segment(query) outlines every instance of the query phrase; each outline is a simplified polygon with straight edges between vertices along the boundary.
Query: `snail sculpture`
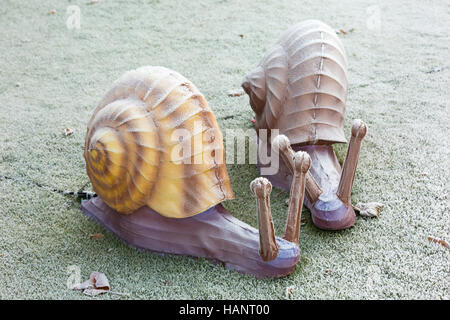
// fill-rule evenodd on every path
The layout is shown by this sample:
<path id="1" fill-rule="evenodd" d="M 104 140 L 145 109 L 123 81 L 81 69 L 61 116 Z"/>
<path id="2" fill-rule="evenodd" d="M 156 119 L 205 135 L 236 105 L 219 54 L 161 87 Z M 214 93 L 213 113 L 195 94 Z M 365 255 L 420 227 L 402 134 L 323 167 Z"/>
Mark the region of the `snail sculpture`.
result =
<path id="1" fill-rule="evenodd" d="M 266 178 L 257 178 L 251 184 L 251 191 L 257 199 L 259 231 L 235 218 L 220 203 L 234 197 L 224 160 L 224 151 L 221 132 L 205 98 L 193 84 L 178 73 L 163 67 L 142 67 L 126 73 L 118 79 L 96 108 L 89 122 L 86 137 L 84 154 L 88 176 L 98 197 L 82 202 L 82 211 L 132 246 L 155 252 L 195 256 L 223 262 L 227 268 L 261 277 L 278 277 L 292 273 L 299 259 L 298 236 L 306 173 L 311 161 L 307 153 L 300 151 L 292 156 L 292 195 L 288 210 L 285 239 L 275 237 L 270 208 L 270 194 L 272 186 Z"/>
<path id="2" fill-rule="evenodd" d="M 305 205 L 310 209 L 315 226 L 323 229 L 336 230 L 351 227 L 355 221 L 355 213 L 351 204 L 350 197 L 359 155 L 361 142 L 367 131 L 365 123 L 358 119 L 353 122 L 347 155 L 342 170 L 332 147 L 332 143 L 346 143 L 343 127 L 348 85 L 347 80 L 347 61 L 344 47 L 333 29 L 322 22 L 315 20 L 307 20 L 288 29 L 277 43 L 269 50 L 255 70 L 248 74 L 241 85 L 250 98 L 250 104 L 255 114 L 255 129 L 279 129 L 281 136 L 272 137 L 272 145 L 268 142 L 268 150 L 272 147 L 274 152 L 279 152 L 282 159 L 278 173 L 267 177 L 275 187 L 288 190 L 293 176 L 293 156 L 296 151 L 306 151 L 310 156 L 312 161 L 310 170 L 306 175 L 306 186 Z"/>

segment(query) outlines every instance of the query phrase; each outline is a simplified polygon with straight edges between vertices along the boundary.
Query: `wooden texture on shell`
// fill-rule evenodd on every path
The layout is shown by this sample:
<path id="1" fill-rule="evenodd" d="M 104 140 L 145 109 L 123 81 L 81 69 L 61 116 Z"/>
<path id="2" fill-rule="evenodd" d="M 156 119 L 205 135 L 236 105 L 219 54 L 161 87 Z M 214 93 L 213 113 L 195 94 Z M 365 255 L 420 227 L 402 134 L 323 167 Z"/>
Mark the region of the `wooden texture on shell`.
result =
<path id="1" fill-rule="evenodd" d="M 128 214 L 146 205 L 165 216 L 177 218 L 187 217 L 200 213 L 224 200 L 234 198 L 224 160 L 224 151 L 221 132 L 215 118 L 203 96 L 193 84 L 177 72 L 161 67 L 142 67 L 126 73 L 118 79 L 96 108 L 89 122 L 86 137 L 84 154 L 88 175 L 95 191 L 108 206 L 121 213 Z M 184 129 L 191 134 L 183 141 L 173 133 L 178 129 Z M 192 152 L 186 155 L 181 150 L 190 143 Z M 202 148 L 193 149 L 194 144 Z"/>
<path id="2" fill-rule="evenodd" d="M 347 62 L 344 48 L 334 30 L 322 22 L 315 20 L 307 20 L 292 27 L 284 33 L 279 41 L 269 50 L 256 69 L 245 77 L 242 86 L 250 98 L 250 103 L 256 115 L 255 123 L 256 129 L 279 129 L 281 134 L 286 135 L 293 145 L 319 144 L 341 142 L 346 142 L 343 127 L 348 84 L 347 79 Z"/>

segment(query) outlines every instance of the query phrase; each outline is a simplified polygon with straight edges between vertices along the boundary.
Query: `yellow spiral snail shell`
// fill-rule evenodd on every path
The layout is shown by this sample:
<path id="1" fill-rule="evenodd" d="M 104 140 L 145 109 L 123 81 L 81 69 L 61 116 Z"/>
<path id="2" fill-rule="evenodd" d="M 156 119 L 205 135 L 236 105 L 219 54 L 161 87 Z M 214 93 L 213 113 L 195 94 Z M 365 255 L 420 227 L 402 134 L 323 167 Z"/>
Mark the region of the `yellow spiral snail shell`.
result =
<path id="1" fill-rule="evenodd" d="M 178 73 L 163 67 L 148 66 L 127 72 L 114 83 L 113 87 L 104 97 L 95 110 L 89 122 L 86 136 L 84 155 L 88 175 L 95 191 L 108 206 L 123 214 L 131 213 L 143 206 L 148 206 L 165 217 L 178 218 L 193 216 L 225 200 L 234 198 L 224 160 L 224 151 L 221 133 L 216 120 L 204 97 L 190 81 Z"/>

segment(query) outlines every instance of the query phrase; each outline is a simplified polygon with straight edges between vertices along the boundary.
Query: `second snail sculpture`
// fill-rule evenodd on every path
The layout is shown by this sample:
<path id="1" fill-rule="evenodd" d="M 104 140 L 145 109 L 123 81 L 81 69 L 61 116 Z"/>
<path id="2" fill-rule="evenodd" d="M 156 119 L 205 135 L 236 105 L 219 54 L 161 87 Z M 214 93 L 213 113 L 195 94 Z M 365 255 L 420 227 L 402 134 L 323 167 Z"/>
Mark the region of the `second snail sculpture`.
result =
<path id="1" fill-rule="evenodd" d="M 343 45 L 332 28 L 322 22 L 315 20 L 307 20 L 292 27 L 284 33 L 279 41 L 269 50 L 256 69 L 245 77 L 242 86 L 250 99 L 250 104 L 256 115 L 255 129 L 279 129 L 280 136 L 272 137 L 273 151 L 279 152 L 282 159 L 278 173 L 267 177 L 273 185 L 285 190 L 290 190 L 293 173 L 293 156 L 295 151 L 306 151 L 312 159 L 310 171 L 306 174 L 306 190 L 305 203 L 311 212 L 313 223 L 321 229 L 338 230 L 350 227 L 355 223 L 356 216 L 351 203 L 350 197 L 358 160 L 361 142 L 367 131 L 365 123 L 358 119 L 353 122 L 347 155 L 342 170 L 332 147 L 333 143 L 346 143 L 343 127 L 348 85 L 347 80 L 347 61 Z"/>

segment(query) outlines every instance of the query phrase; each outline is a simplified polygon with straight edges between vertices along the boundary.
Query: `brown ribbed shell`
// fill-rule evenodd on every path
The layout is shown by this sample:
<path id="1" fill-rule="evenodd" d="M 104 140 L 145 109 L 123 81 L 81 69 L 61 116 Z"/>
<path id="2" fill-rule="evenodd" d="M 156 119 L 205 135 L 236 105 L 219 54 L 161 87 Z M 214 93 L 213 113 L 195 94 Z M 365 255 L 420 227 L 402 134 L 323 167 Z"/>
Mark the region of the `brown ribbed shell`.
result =
<path id="1" fill-rule="evenodd" d="M 347 63 L 345 51 L 341 42 L 333 29 L 322 22 L 315 20 L 307 20 L 296 25 L 287 30 L 273 48 L 269 50 L 256 69 L 245 77 L 242 86 L 250 98 L 250 104 L 256 115 L 256 129 L 278 129 L 290 139 L 291 143 L 299 145 L 342 142 L 346 142 L 343 129 L 345 106 L 347 94 Z"/>
<path id="2" fill-rule="evenodd" d="M 141 207 L 147 205 L 164 216 L 178 218 L 187 217 L 200 213 L 222 201 L 234 197 L 225 164 L 222 135 L 215 118 L 203 96 L 193 84 L 178 73 L 163 67 L 142 67 L 126 73 L 114 83 L 113 87 L 104 97 L 94 112 L 88 124 L 84 154 L 88 174 L 95 192 L 112 208 L 121 213 L 129 214 Z M 182 151 L 187 150 L 190 142 L 191 152 Z"/>

